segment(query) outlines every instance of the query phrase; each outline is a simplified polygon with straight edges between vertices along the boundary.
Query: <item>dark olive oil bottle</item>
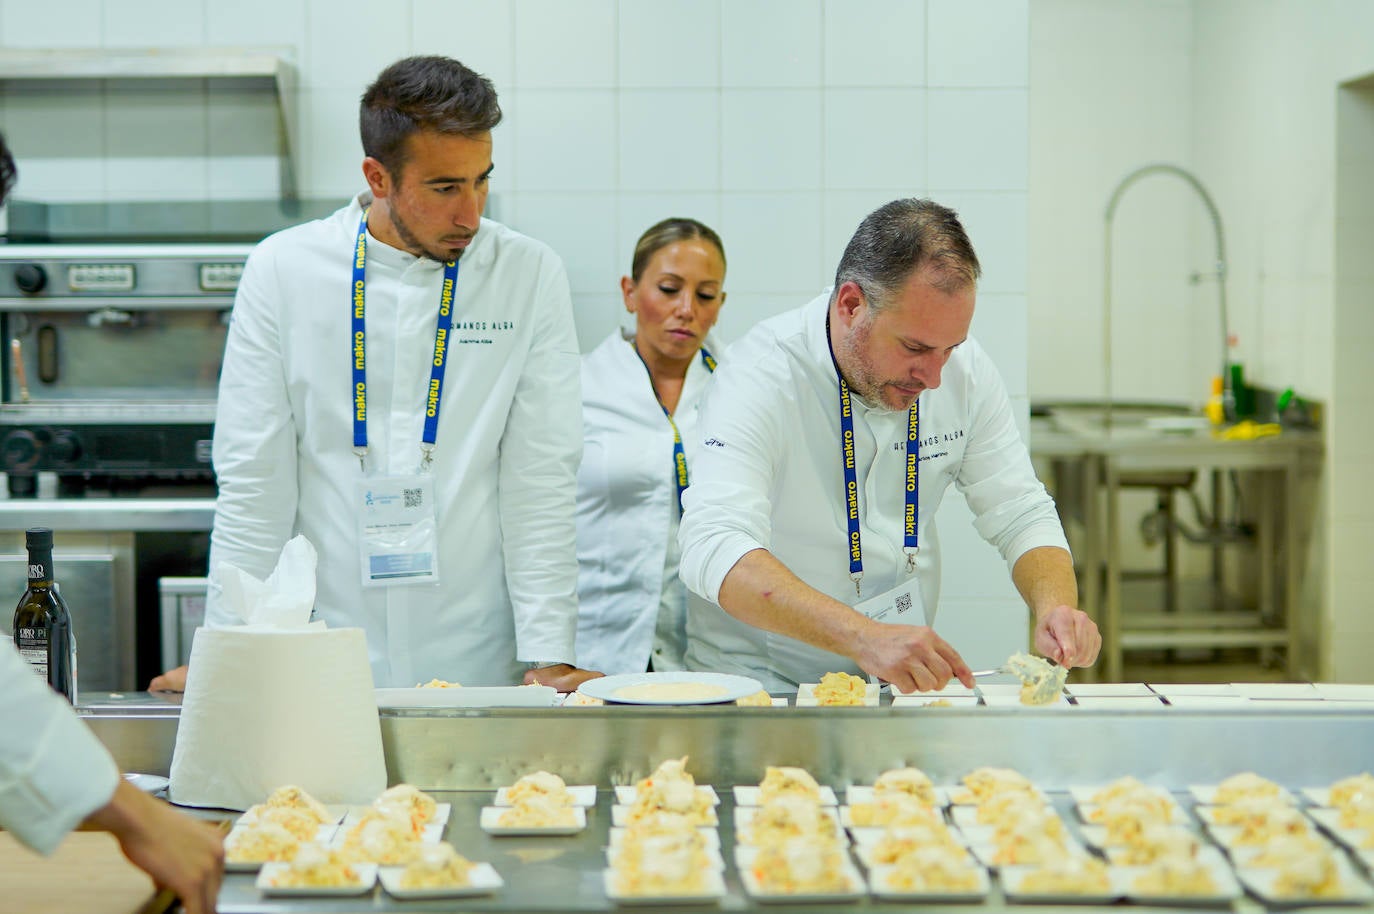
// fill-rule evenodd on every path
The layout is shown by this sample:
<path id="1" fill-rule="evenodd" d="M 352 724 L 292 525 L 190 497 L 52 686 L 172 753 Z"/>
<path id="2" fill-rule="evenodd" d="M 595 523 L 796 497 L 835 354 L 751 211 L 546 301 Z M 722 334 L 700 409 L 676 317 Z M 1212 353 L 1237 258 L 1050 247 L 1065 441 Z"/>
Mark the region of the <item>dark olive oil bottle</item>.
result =
<path id="1" fill-rule="evenodd" d="M 26 531 L 26 545 L 28 553 L 28 586 L 16 609 L 13 622 L 13 640 L 22 657 L 42 679 L 75 706 L 77 699 L 77 658 L 76 641 L 68 608 L 54 579 L 52 565 L 53 536 L 51 528 L 34 528 Z"/>

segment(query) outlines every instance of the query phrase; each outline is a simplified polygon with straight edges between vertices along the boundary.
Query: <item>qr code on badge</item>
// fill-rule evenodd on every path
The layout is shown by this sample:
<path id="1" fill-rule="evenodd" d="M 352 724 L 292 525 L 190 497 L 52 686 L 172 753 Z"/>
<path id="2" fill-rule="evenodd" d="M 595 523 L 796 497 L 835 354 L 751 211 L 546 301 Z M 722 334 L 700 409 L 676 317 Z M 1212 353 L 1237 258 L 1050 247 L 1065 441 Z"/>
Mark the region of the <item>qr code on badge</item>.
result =
<path id="1" fill-rule="evenodd" d="M 912 600 L 910 594 L 905 593 L 897 596 L 895 603 L 898 615 L 912 608 Z"/>
<path id="2" fill-rule="evenodd" d="M 405 508 L 417 508 L 421 506 L 422 502 L 422 488 L 408 488 L 403 490 L 403 503 Z"/>

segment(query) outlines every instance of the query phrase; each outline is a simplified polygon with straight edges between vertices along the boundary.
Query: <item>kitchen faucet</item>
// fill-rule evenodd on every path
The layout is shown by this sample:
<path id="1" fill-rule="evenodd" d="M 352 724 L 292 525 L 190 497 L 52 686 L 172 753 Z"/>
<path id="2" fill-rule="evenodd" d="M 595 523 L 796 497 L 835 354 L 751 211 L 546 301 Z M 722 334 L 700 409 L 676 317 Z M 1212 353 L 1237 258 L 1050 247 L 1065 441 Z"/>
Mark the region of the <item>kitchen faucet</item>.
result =
<path id="1" fill-rule="evenodd" d="M 1116 209 L 1125 191 L 1139 180 L 1154 174 L 1172 174 L 1184 180 L 1198 193 L 1207 209 L 1214 229 L 1216 252 L 1216 268 L 1214 274 L 1217 280 L 1221 331 L 1221 346 L 1220 373 L 1223 378 L 1228 378 L 1229 344 L 1230 340 L 1226 293 L 1226 264 L 1223 229 L 1219 211 L 1213 199 L 1196 176 L 1179 166 L 1168 163 L 1152 163 L 1139 168 L 1126 175 L 1116 186 L 1109 199 L 1105 213 L 1104 282 L 1103 308 L 1104 334 L 1103 358 L 1104 384 L 1104 429 L 1109 430 L 1112 424 L 1113 399 L 1111 370 L 1112 326 L 1112 226 Z M 1190 278 L 1194 282 L 1198 282 L 1209 274 L 1194 273 Z"/>

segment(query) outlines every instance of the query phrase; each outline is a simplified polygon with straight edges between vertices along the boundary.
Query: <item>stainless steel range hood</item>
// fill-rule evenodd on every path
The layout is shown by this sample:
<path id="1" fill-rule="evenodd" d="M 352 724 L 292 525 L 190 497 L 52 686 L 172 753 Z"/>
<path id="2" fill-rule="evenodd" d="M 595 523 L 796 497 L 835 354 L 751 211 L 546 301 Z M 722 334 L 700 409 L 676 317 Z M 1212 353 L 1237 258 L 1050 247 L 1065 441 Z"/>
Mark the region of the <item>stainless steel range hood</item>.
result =
<path id="1" fill-rule="evenodd" d="M 53 49 L 0 49 L 0 84 L 36 80 L 48 82 L 58 80 L 203 79 L 232 80 L 248 88 L 258 88 L 274 94 L 281 118 L 282 195 L 293 199 L 297 194 L 299 167 L 296 97 L 296 75 L 290 48 L 165 48 L 91 49 L 57 48 Z"/>

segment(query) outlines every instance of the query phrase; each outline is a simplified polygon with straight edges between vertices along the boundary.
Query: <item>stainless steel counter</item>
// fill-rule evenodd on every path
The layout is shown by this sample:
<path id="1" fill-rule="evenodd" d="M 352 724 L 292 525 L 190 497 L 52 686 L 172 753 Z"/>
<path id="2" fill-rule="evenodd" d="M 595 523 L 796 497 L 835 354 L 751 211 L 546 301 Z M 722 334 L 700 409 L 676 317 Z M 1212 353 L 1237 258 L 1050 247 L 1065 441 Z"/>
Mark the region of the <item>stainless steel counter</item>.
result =
<path id="1" fill-rule="evenodd" d="M 208 531 L 212 524 L 215 500 L 211 498 L 128 498 L 30 498 L 0 499 L 0 531 L 26 529 L 33 526 L 48 526 L 57 531 L 95 532 L 100 531 Z"/>
<path id="2" fill-rule="evenodd" d="M 1256 711 L 1043 709 L 893 709 L 613 708 L 383 712 L 380 719 L 390 782 L 406 781 L 435 792 L 455 807 L 445 836 L 465 855 L 494 863 L 507 885 L 494 898 L 430 903 L 394 901 L 380 892 L 352 900 L 269 900 L 259 896 L 249 875 L 229 875 L 219 905 L 224 913 L 476 910 L 510 912 L 602 911 L 614 909 L 600 887 L 612 785 L 630 783 L 667 757 L 687 755 L 699 782 L 714 784 L 722 795 L 721 838 L 728 858 L 733 839 L 729 786 L 759 782 L 766 765 L 801 765 L 835 788 L 871 780 L 884 769 L 908 763 L 925 769 L 937 783 L 951 783 L 978 765 L 1014 766 L 1046 788 L 1067 811 L 1067 786 L 1098 783 L 1127 773 L 1179 792 L 1189 784 L 1211 783 L 1243 770 L 1252 770 L 1292 787 L 1317 786 L 1368 769 L 1374 756 L 1374 712 L 1341 709 L 1328 701 L 1319 708 Z M 601 790 L 587 830 L 571 838 L 491 838 L 476 828 L 477 809 L 490 801 L 492 789 L 540 767 L 555 771 L 571 783 L 595 783 Z M 178 717 L 171 700 L 128 695 L 82 711 L 124 769 L 167 774 Z M 733 864 L 727 870 L 728 897 L 717 906 L 673 910 L 762 910 L 743 894 Z M 996 887 L 986 904 L 959 906 L 963 911 L 1044 910 L 1025 905 L 1008 905 Z M 919 906 L 869 900 L 845 906 L 845 910 L 916 911 Z M 817 911 L 820 906 L 769 905 L 769 911 Z M 1229 908 L 1238 912 L 1264 910 L 1249 899 Z"/>

